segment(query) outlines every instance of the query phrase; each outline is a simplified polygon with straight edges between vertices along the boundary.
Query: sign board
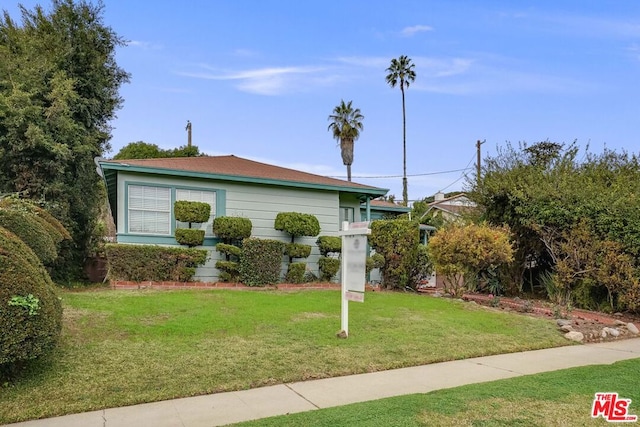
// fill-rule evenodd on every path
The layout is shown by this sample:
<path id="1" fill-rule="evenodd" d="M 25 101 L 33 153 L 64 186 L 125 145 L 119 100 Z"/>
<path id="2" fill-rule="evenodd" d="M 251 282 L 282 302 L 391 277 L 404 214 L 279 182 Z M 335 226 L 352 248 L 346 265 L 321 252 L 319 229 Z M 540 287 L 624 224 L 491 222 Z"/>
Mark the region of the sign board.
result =
<path id="1" fill-rule="evenodd" d="M 357 302 L 364 302 L 364 292 L 355 292 L 347 291 L 345 294 L 346 299 L 350 301 Z"/>
<path id="2" fill-rule="evenodd" d="M 366 257 L 367 239 L 366 235 L 348 235 L 343 236 L 342 253 L 342 267 L 345 271 L 344 278 L 347 291 L 364 292 L 365 288 L 366 270 Z"/>

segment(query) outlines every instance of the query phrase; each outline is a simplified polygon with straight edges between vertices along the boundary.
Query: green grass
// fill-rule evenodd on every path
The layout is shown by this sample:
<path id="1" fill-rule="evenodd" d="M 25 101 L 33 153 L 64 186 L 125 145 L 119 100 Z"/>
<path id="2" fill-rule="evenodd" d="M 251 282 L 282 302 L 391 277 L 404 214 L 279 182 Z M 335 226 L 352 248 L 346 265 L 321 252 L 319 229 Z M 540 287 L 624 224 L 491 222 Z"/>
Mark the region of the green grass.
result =
<path id="1" fill-rule="evenodd" d="M 631 399 L 630 414 L 640 415 L 640 389 L 637 382 L 640 377 L 640 359 L 633 359 L 609 365 L 596 365 L 465 386 L 422 394 L 403 396 L 302 413 L 276 417 L 238 424 L 243 427 L 294 426 L 320 427 L 339 426 L 374 427 L 381 426 L 578 426 L 605 425 L 610 424 L 601 418 L 593 419 L 589 416 L 595 392 L 617 392 L 621 398 Z"/>
<path id="2" fill-rule="evenodd" d="M 350 303 L 350 338 L 344 341 L 334 336 L 340 327 L 340 293 L 333 291 L 169 291 L 102 291 L 64 292 L 65 322 L 61 344 L 51 356 L 32 365 L 17 382 L 0 387 L 0 423 L 4 423 L 118 406 L 288 382 L 389 369 L 492 354 L 559 346 L 568 344 L 557 331 L 552 321 L 494 311 L 457 301 L 402 293 L 367 293 L 364 304 Z"/>

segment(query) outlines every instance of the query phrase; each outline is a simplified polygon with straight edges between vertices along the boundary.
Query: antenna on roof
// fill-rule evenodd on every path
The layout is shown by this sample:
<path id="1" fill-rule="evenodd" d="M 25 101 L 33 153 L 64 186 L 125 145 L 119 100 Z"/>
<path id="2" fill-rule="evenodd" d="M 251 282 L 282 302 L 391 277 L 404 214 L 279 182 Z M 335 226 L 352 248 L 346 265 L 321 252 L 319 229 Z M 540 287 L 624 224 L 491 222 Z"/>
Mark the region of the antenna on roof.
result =
<path id="1" fill-rule="evenodd" d="M 186 129 L 188 133 L 188 147 L 191 147 L 192 143 L 192 125 L 190 121 L 188 119 L 187 122 Z"/>

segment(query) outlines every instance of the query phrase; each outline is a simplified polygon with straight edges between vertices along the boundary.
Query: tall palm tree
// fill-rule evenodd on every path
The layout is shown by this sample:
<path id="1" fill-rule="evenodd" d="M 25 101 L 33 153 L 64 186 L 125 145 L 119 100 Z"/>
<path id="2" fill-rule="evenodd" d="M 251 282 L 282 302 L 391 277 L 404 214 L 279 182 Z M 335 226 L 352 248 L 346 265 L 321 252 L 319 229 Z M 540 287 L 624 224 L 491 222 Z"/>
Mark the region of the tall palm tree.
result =
<path id="1" fill-rule="evenodd" d="M 392 88 L 399 84 L 402 95 L 403 129 L 403 203 L 406 207 L 408 203 L 408 195 L 406 169 L 406 124 L 405 101 L 405 90 L 415 79 L 416 75 L 414 70 L 415 64 L 412 63 L 411 59 L 404 55 L 403 55 L 396 59 L 392 59 L 390 65 L 386 70 L 387 72 L 386 81 Z"/>
<path id="2" fill-rule="evenodd" d="M 331 122 L 327 128 L 332 132 L 333 138 L 337 140 L 340 146 L 343 164 L 347 166 L 347 173 L 348 181 L 351 181 L 351 167 L 353 160 L 354 143 L 359 137 L 360 133 L 363 129 L 363 122 L 364 117 L 361 113 L 360 109 L 352 107 L 352 101 L 346 103 L 341 99 L 341 103 L 335 107 L 332 114 L 328 118 Z"/>

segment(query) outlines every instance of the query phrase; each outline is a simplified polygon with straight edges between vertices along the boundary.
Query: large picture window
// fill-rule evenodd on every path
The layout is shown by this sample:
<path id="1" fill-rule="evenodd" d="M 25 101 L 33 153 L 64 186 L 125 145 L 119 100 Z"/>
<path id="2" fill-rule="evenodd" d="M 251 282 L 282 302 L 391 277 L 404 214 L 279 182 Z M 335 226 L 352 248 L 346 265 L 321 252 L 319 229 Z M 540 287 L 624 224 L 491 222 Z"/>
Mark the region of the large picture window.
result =
<path id="1" fill-rule="evenodd" d="M 136 185 L 130 185 L 128 188 L 128 217 L 129 227 L 128 232 L 133 233 L 158 234 L 170 234 L 171 202 L 171 193 L 170 188 Z"/>
<path id="2" fill-rule="evenodd" d="M 216 210 L 215 200 L 216 198 L 216 193 L 212 191 L 185 189 L 176 189 L 176 201 L 188 201 L 203 202 L 209 204 L 211 207 L 211 211 L 209 219 L 206 223 L 198 224 L 192 224 L 192 228 L 197 228 L 205 230 L 205 236 L 213 236 L 212 225 Z M 188 228 L 190 224 L 176 221 L 176 228 Z"/>

